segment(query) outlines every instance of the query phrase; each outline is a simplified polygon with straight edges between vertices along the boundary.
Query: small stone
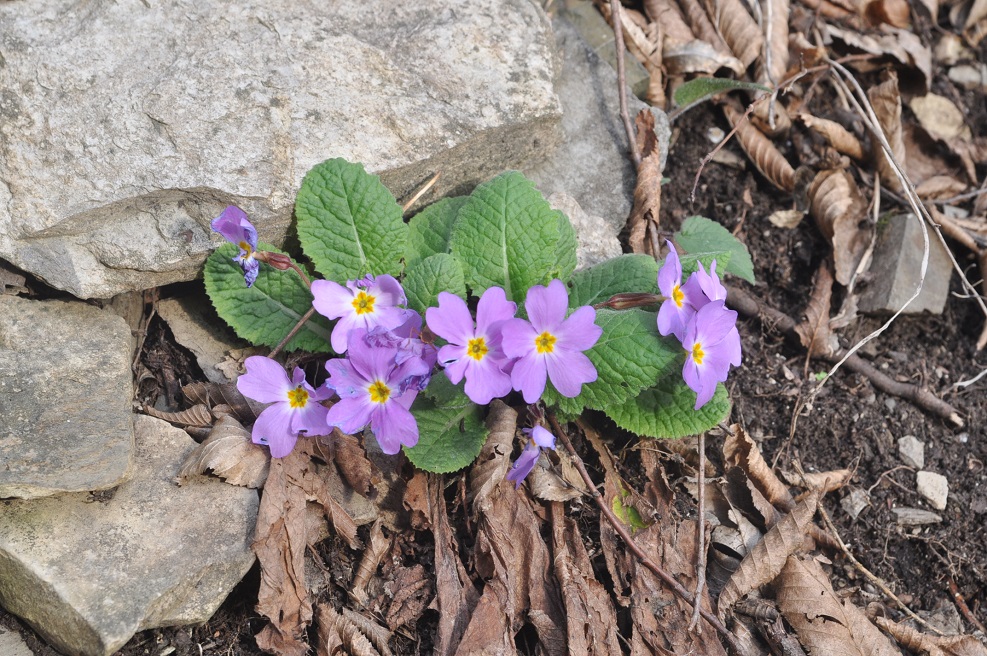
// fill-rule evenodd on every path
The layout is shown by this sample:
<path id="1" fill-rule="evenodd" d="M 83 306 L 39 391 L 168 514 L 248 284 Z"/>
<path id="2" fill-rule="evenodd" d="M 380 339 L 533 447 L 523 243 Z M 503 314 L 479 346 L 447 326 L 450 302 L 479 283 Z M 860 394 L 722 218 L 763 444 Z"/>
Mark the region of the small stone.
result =
<path id="1" fill-rule="evenodd" d="M 918 526 L 939 523 L 943 520 L 938 514 L 925 510 L 914 508 L 902 507 L 892 509 L 892 513 L 896 516 L 897 523 L 902 526 Z"/>
<path id="2" fill-rule="evenodd" d="M 566 214 L 576 232 L 577 238 L 577 270 L 594 265 L 621 255 L 622 251 L 619 240 L 605 220 L 599 217 L 590 215 L 582 209 L 576 200 L 564 192 L 555 192 L 547 198 L 548 202 L 553 209 L 559 210 Z"/>
<path id="3" fill-rule="evenodd" d="M 853 488 L 848 495 L 845 496 L 840 500 L 840 504 L 843 509 L 854 521 L 860 514 L 870 503 L 870 499 L 868 493 L 864 490 L 860 488 Z"/>
<path id="4" fill-rule="evenodd" d="M 870 284 L 861 295 L 859 306 L 861 312 L 878 314 L 898 311 L 915 292 L 921 282 L 920 273 L 924 250 L 923 226 L 914 214 L 906 214 L 892 217 L 879 223 L 877 243 L 870 269 L 874 277 Z M 929 229 L 929 243 L 930 253 L 927 271 L 920 294 L 905 309 L 905 314 L 918 314 L 925 311 L 941 315 L 948 296 L 952 265 L 944 247 Z"/>
<path id="5" fill-rule="evenodd" d="M 917 472 L 917 492 L 926 499 L 932 507 L 938 510 L 943 510 L 946 508 L 948 493 L 948 480 L 943 476 L 936 473 L 924 471 Z"/>
<path id="6" fill-rule="evenodd" d="M 18 633 L 0 626 L 0 653 L 4 656 L 34 656 L 34 654 Z"/>
<path id="7" fill-rule="evenodd" d="M 951 67 L 946 74 L 950 80 L 968 90 L 982 89 L 987 87 L 987 65 L 981 64 L 980 66 L 964 64 Z"/>
<path id="8" fill-rule="evenodd" d="M 906 435 L 898 440 L 899 456 L 904 464 L 921 471 L 924 467 L 924 443 L 919 440 L 914 436 L 910 435 Z"/>

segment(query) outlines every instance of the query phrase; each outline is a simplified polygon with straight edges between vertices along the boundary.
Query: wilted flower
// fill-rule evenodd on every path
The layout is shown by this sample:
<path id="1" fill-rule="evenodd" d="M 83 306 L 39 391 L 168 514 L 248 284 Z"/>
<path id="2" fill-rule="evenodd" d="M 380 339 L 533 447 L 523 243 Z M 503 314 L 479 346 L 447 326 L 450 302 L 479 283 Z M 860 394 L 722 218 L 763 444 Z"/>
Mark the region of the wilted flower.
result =
<path id="1" fill-rule="evenodd" d="M 346 353 L 349 333 L 356 328 L 361 328 L 368 332 L 379 325 L 387 330 L 395 329 L 406 321 L 410 311 L 396 306 L 406 302 L 405 294 L 399 282 L 391 275 L 372 276 L 368 275 L 364 279 L 348 281 L 345 287 L 333 281 L 317 280 L 312 283 L 313 305 L 318 312 L 330 319 L 338 319 L 331 335 L 331 346 L 339 354 Z"/>
<path id="2" fill-rule="evenodd" d="M 235 206 L 228 206 L 219 217 L 212 220 L 211 225 L 212 230 L 218 233 L 230 242 L 237 245 L 241 253 L 232 259 L 242 268 L 247 287 L 251 287 L 254 283 L 259 271 L 259 262 L 255 257 L 258 241 L 258 235 L 256 230 L 242 210 Z"/>
<path id="3" fill-rule="evenodd" d="M 556 278 L 546 287 L 533 285 L 527 292 L 525 306 L 530 320 L 512 319 L 502 325 L 503 349 L 508 358 L 519 358 L 514 364 L 511 374 L 513 389 L 521 391 L 526 403 L 536 403 L 545 389 L 547 376 L 561 395 L 572 398 L 579 394 L 582 384 L 597 380 L 597 369 L 583 352 L 595 345 L 603 330 L 595 324 L 595 310 L 589 306 L 580 307 L 567 318 L 568 294 L 564 284 Z"/>
<path id="4" fill-rule="evenodd" d="M 530 429 L 521 429 L 529 438 L 526 443 L 521 454 L 515 462 L 506 476 L 507 480 L 514 482 L 517 489 L 525 478 L 530 474 L 541 454 L 541 449 L 555 449 L 556 437 L 542 426 L 536 426 Z"/>
<path id="5" fill-rule="evenodd" d="M 697 393 L 696 411 L 712 398 L 718 383 L 726 380 L 730 366 L 739 366 L 741 362 L 741 342 L 736 326 L 737 312 L 727 309 L 723 300 L 711 301 L 698 310 L 687 326 L 682 344 L 686 351 L 686 359 L 683 369 L 683 377 L 687 385 Z"/>
<path id="6" fill-rule="evenodd" d="M 439 350 L 438 358 L 451 382 L 456 385 L 466 376 L 465 393 L 475 404 L 487 404 L 494 398 L 505 396 L 512 389 L 511 376 L 502 370 L 509 360 L 501 348 L 502 337 L 500 330 L 505 321 L 513 318 L 517 308 L 516 304 L 507 300 L 504 290 L 499 287 L 490 287 L 482 294 L 477 307 L 477 318 L 475 326 L 466 302 L 454 294 L 443 292 L 438 294 L 439 307 L 426 309 L 426 315 L 430 330 L 450 343 Z"/>
<path id="7" fill-rule="evenodd" d="M 280 458 L 290 454 L 300 434 L 322 435 L 327 433 L 326 417 L 329 410 L 319 403 L 332 395 L 332 389 L 325 386 L 315 389 L 306 382 L 303 370 L 295 367 L 291 381 L 282 366 L 269 358 L 261 356 L 251 356 L 245 360 L 246 374 L 240 376 L 237 382 L 237 389 L 245 396 L 259 402 L 272 404 L 261 412 L 253 426 L 252 439 L 253 443 L 269 445 L 272 457 Z"/>

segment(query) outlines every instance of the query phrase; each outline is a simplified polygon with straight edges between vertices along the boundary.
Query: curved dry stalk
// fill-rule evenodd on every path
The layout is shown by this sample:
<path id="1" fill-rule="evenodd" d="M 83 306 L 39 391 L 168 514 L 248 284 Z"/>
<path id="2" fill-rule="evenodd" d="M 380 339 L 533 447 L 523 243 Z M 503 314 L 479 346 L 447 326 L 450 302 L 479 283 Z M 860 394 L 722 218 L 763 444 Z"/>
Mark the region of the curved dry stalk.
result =
<path id="1" fill-rule="evenodd" d="M 723 105 L 723 110 L 729 122 L 736 132 L 740 144 L 752 162 L 767 180 L 780 189 L 789 193 L 794 190 L 795 182 L 795 171 L 769 138 L 748 121 L 745 114 L 728 102 Z"/>

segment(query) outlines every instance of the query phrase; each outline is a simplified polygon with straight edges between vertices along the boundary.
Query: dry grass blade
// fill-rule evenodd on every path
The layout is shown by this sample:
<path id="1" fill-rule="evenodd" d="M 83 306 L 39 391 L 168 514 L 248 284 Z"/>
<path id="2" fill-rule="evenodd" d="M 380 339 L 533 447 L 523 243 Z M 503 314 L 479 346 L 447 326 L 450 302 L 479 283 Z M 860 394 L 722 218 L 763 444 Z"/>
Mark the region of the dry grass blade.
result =
<path id="1" fill-rule="evenodd" d="M 637 173 L 637 180 L 634 193 L 634 205 L 628 222 L 629 234 L 628 240 L 632 251 L 636 253 L 644 253 L 654 256 L 653 241 L 647 233 L 658 234 L 661 199 L 661 187 L 662 173 L 660 157 L 660 148 L 655 130 L 655 117 L 648 108 L 639 112 L 635 119 L 636 137 L 641 160 Z"/>
<path id="2" fill-rule="evenodd" d="M 779 578 L 777 595 L 780 609 L 785 618 L 796 630 L 802 643 L 811 654 L 876 656 L 901 656 L 894 646 L 867 618 L 861 610 L 857 608 L 848 600 L 841 600 L 834 592 L 828 577 L 815 559 L 790 556 Z"/>
<path id="3" fill-rule="evenodd" d="M 705 0 L 707 11 L 716 25 L 719 32 L 733 53 L 741 62 L 746 70 L 760 55 L 764 40 L 761 30 L 741 0 Z"/>
<path id="4" fill-rule="evenodd" d="M 724 617 L 734 602 L 738 600 L 752 590 L 756 589 L 774 580 L 783 569 L 790 555 L 800 548 L 807 533 L 818 504 L 819 496 L 818 492 L 812 492 L 796 505 L 789 514 L 784 517 L 765 534 L 764 538 L 742 561 L 740 567 L 721 592 L 717 606 L 719 617 Z"/>
<path id="5" fill-rule="evenodd" d="M 917 654 L 926 654 L 930 656 L 987 656 L 987 647 L 974 637 L 968 635 L 946 636 L 936 636 L 920 632 L 912 627 L 898 623 L 883 617 L 876 617 L 872 619 L 876 625 L 890 634 L 900 645 Z"/>
<path id="6" fill-rule="evenodd" d="M 213 425 L 213 416 L 208 406 L 201 404 L 196 404 L 190 408 L 177 412 L 165 412 L 159 411 L 152 407 L 144 407 L 144 413 L 150 416 L 158 418 L 182 427 L 208 427 Z"/>
<path id="7" fill-rule="evenodd" d="M 823 235 L 830 241 L 833 248 L 836 281 L 845 286 L 849 285 L 873 237 L 873 228 L 867 213 L 867 203 L 851 175 L 843 169 L 832 169 L 818 172 L 807 190 L 810 212 Z"/>
<path id="8" fill-rule="evenodd" d="M 201 475 L 210 470 L 217 476 L 225 479 L 228 483 L 253 488 L 262 487 L 268 475 L 270 460 L 266 450 L 252 442 L 250 433 L 232 416 L 224 415 L 219 421 L 206 440 L 190 452 L 182 465 L 177 478 L 179 486 L 193 476 Z"/>
<path id="9" fill-rule="evenodd" d="M 795 327 L 802 344 L 808 351 L 809 357 L 830 357 L 840 348 L 837 339 L 830 329 L 830 309 L 832 293 L 833 277 L 826 262 L 823 262 L 814 275 L 813 290 L 806 308 L 803 313 L 806 318 Z"/>
<path id="10" fill-rule="evenodd" d="M 884 82 L 869 89 L 867 95 L 877 117 L 881 128 L 891 148 L 893 156 L 900 166 L 906 166 L 906 154 L 901 122 L 902 106 L 897 76 L 893 71 Z M 892 164 L 887 158 L 878 139 L 872 135 L 872 148 L 875 158 L 875 163 L 882 182 L 890 189 L 899 193 L 902 187 Z"/>
<path id="11" fill-rule="evenodd" d="M 782 483 L 764 460 L 756 444 L 739 424 L 730 425 L 730 430 L 724 441 L 723 452 L 725 461 L 742 469 L 762 494 L 766 498 L 775 506 L 787 510 L 791 509 L 795 506 L 795 502 L 787 486 Z"/>
<path id="12" fill-rule="evenodd" d="M 384 652 L 379 652 L 354 622 L 336 612 L 332 606 L 327 604 L 320 604 L 317 609 L 318 629 L 318 641 L 317 652 L 319 656 L 335 656 L 342 653 L 352 656 L 390 656 L 390 651 Z"/>
<path id="13" fill-rule="evenodd" d="M 751 161 L 764 177 L 776 187 L 787 192 L 793 192 L 795 181 L 795 171 L 791 165 L 774 145 L 772 141 L 749 122 L 741 111 L 731 103 L 723 104 L 724 112 L 731 126 L 735 128 L 739 142 Z"/>
<path id="14" fill-rule="evenodd" d="M 865 152 L 858 138 L 840 124 L 834 121 L 817 117 L 806 113 L 801 113 L 796 116 L 806 127 L 820 135 L 838 152 L 848 156 L 859 162 L 865 158 Z"/>

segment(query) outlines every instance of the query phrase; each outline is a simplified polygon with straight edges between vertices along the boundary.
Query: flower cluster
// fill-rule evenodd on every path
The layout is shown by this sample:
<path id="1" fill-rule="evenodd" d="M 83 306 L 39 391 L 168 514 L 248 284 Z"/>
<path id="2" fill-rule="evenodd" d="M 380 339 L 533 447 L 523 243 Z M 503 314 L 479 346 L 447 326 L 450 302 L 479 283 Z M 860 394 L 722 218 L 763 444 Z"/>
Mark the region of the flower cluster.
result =
<path id="1" fill-rule="evenodd" d="M 687 385 L 697 393 L 696 411 L 713 397 L 717 383 L 725 381 L 731 366 L 739 366 L 741 362 L 741 341 L 736 325 L 737 313 L 725 307 L 726 290 L 717 276 L 715 259 L 711 264 L 709 274 L 702 265 L 682 284 L 682 268 L 677 252 L 671 243 L 667 241 L 670 251 L 658 275 L 658 288 L 665 298 L 658 312 L 657 321 L 658 330 L 663 335 L 673 335 L 678 338 L 686 352 L 683 377 Z"/>

